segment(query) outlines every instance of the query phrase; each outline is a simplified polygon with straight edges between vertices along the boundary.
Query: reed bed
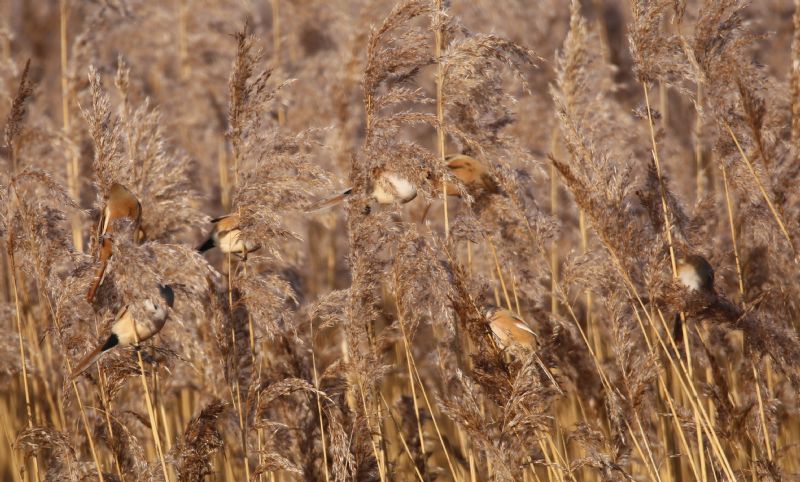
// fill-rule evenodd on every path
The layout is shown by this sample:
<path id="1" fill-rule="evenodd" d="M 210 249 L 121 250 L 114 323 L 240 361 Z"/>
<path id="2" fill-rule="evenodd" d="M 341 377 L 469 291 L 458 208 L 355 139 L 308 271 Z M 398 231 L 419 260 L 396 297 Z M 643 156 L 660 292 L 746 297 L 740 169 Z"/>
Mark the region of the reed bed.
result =
<path id="1" fill-rule="evenodd" d="M 800 188 L 800 2 L 788 0 L 303 0 L 110 0 L 97 2 L 0 0 L 0 387 L 0 479 L 12 481 L 311 481 L 652 481 L 794 480 L 800 477 Z M 82 374 L 71 376 L 83 356 L 107 339 L 120 309 L 155 297 L 163 284 L 175 293 L 164 328 L 152 338 L 110 350 Z M 212 218 L 236 214 L 241 240 L 259 248 L 245 256 L 197 248 L 212 230 Z M 508 345 L 489 328 L 497 308 L 517 315 L 535 335 L 534 349 Z M 98 223 L 114 185 L 124 185 L 141 203 L 141 218 Z M 682 268 L 689 255 L 701 256 L 714 268 L 713 287 L 688 290 Z M 472 157 L 486 170 L 479 182 L 465 184 L 452 163 L 455 153 Z M 397 200 L 403 185 L 417 190 L 411 201 L 380 203 L 376 185 L 400 177 L 385 195 Z M 105 276 L 92 302 L 87 297 L 106 245 L 112 246 Z M 341 205 L 312 209 L 347 189 Z"/>

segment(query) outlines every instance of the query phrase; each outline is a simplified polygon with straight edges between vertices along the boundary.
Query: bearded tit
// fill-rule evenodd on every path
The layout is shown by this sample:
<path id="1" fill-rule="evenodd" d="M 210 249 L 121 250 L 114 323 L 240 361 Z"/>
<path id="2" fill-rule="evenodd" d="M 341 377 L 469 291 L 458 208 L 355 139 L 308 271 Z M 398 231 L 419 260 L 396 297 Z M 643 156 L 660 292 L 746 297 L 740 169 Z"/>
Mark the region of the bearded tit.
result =
<path id="1" fill-rule="evenodd" d="M 498 345 L 502 349 L 506 349 L 515 346 L 520 346 L 527 349 L 532 349 L 536 348 L 538 339 L 533 330 L 519 317 L 512 312 L 508 310 L 495 307 L 490 307 L 486 314 L 490 328 Z"/>
<path id="2" fill-rule="evenodd" d="M 117 346 L 136 346 L 152 337 L 162 329 L 168 317 L 168 312 L 174 303 L 174 291 L 170 285 L 165 286 L 159 285 L 160 299 L 146 299 L 140 302 L 141 309 L 138 313 L 138 318 L 134 320 L 131 305 L 127 305 L 118 312 L 112 325 L 110 335 L 103 344 L 98 346 L 82 359 L 72 371 L 71 379 L 75 378 L 98 360 L 100 356 L 109 350 Z"/>
<path id="3" fill-rule="evenodd" d="M 488 170 L 486 165 L 471 157 L 463 154 L 446 156 L 447 167 L 455 177 L 461 181 L 467 189 L 471 191 L 477 188 L 481 189 L 488 193 L 495 193 L 499 192 L 499 186 Z M 456 196 L 460 197 L 460 192 L 458 186 L 451 182 L 446 182 L 446 190 L 448 196 Z"/>
<path id="4" fill-rule="evenodd" d="M 680 258 L 677 262 L 677 274 L 678 280 L 683 287 L 690 292 L 696 292 L 704 294 L 714 294 L 714 271 L 712 267 L 706 259 L 699 255 L 693 254 Z M 673 337 L 676 342 L 682 341 L 683 334 L 682 323 L 680 313 L 676 313 L 673 333 Z"/>
<path id="5" fill-rule="evenodd" d="M 108 263 L 112 253 L 112 240 L 114 221 L 124 218 L 130 218 L 134 223 L 135 241 L 141 241 L 145 233 L 140 229 L 142 210 L 141 204 L 135 195 L 125 187 L 115 182 L 110 188 L 102 214 L 98 224 L 97 235 L 98 242 L 100 243 L 99 258 L 101 264 L 96 273 L 95 279 L 87 295 L 87 302 L 92 302 L 98 289 L 104 280 Z"/>
<path id="6" fill-rule="evenodd" d="M 375 177 L 373 183 L 371 193 L 371 198 L 380 205 L 403 204 L 410 202 L 417 197 L 417 189 L 410 181 L 401 175 L 389 172 L 383 172 Z M 332 198 L 326 199 L 313 204 L 306 209 L 307 213 L 317 212 L 341 203 L 353 193 L 352 188 L 348 188 L 338 195 Z"/>
<path id="7" fill-rule="evenodd" d="M 222 252 L 227 254 L 229 253 L 239 255 L 246 259 L 248 253 L 256 251 L 261 248 L 257 242 L 242 239 L 242 233 L 240 229 L 240 219 L 238 214 L 231 214 L 211 220 L 214 226 L 208 237 L 204 243 L 196 248 L 201 253 L 218 246 Z"/>

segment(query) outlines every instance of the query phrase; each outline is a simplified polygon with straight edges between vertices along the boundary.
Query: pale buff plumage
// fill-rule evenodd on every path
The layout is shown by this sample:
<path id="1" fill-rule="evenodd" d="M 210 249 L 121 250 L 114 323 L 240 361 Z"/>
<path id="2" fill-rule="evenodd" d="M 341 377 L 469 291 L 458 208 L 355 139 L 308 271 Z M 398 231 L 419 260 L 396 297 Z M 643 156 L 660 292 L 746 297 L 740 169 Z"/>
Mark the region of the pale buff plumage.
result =
<path id="1" fill-rule="evenodd" d="M 713 290 L 714 278 L 714 273 L 713 269 L 706 259 L 698 255 L 690 255 L 677 260 L 677 270 L 678 278 L 682 285 L 691 291 L 695 291 L 708 292 Z"/>
<path id="2" fill-rule="evenodd" d="M 409 202 L 416 198 L 417 194 L 417 189 L 409 180 L 397 174 L 387 172 L 383 172 L 375 178 L 372 188 L 371 195 L 375 202 L 382 205 L 399 204 L 404 204 Z M 334 197 L 325 199 L 313 204 L 306 209 L 306 212 L 316 212 L 336 205 L 342 202 L 353 193 L 352 188 L 348 188 L 338 195 Z"/>
<path id="3" fill-rule="evenodd" d="M 93 283 L 87 295 L 87 301 L 92 302 L 97 291 L 105 278 L 106 270 L 112 251 L 113 222 L 119 219 L 128 218 L 134 222 L 134 230 L 136 241 L 140 240 L 145 236 L 140 226 L 142 213 L 142 207 L 137 197 L 125 187 L 115 182 L 110 188 L 105 205 L 98 224 L 97 239 L 100 244 L 99 257 L 101 265 L 98 269 Z"/>
<path id="4" fill-rule="evenodd" d="M 372 196 L 379 204 L 391 204 L 398 203 L 402 204 L 412 201 L 417 195 L 417 189 L 410 181 L 396 174 L 390 173 L 382 173 L 376 180 L 373 187 Z"/>
<path id="5" fill-rule="evenodd" d="M 475 158 L 462 154 L 448 156 L 446 159 L 448 169 L 469 191 L 478 188 L 490 193 L 497 193 L 499 188 L 497 183 L 491 175 L 486 165 Z M 446 188 L 448 196 L 460 196 L 459 187 L 451 182 L 445 182 Z"/>
<path id="6" fill-rule="evenodd" d="M 692 254 L 678 259 L 676 264 L 677 272 L 677 277 L 681 285 L 689 291 L 710 294 L 714 294 L 714 270 L 708 261 L 703 256 Z M 679 342 L 683 340 L 683 324 L 680 313 L 676 313 L 675 316 L 673 330 L 673 337 L 675 341 Z"/>
<path id="7" fill-rule="evenodd" d="M 537 345 L 537 336 L 529 326 L 519 317 L 510 311 L 503 309 L 491 309 L 487 315 L 491 330 L 499 347 L 505 349 L 515 346 L 519 346 L 529 349 L 534 349 Z"/>
<path id="8" fill-rule="evenodd" d="M 117 346 L 125 346 L 136 345 L 151 338 L 161 330 L 167 321 L 169 310 L 174 304 L 174 292 L 170 286 L 159 286 L 160 296 L 154 299 L 148 298 L 142 301 L 137 312 L 138 316 L 134 319 L 135 314 L 130 305 L 126 305 L 117 313 L 109 336 L 103 344 L 98 346 L 83 358 L 76 366 L 71 375 L 72 379 L 76 377 L 94 363 L 104 353 Z"/>
<path id="9" fill-rule="evenodd" d="M 197 248 L 201 253 L 217 246 L 224 253 L 230 253 L 245 256 L 249 253 L 256 251 L 261 248 L 258 243 L 248 240 L 243 240 L 240 225 L 240 219 L 238 214 L 232 214 L 212 220 L 214 226 L 207 239 L 202 245 Z"/>

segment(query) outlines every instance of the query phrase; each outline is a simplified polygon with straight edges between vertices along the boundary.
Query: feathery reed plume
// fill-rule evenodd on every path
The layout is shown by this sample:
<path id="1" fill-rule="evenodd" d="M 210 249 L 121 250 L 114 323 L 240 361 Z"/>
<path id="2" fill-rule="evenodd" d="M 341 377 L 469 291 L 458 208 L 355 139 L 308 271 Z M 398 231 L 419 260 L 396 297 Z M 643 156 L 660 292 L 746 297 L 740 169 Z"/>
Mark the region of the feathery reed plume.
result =
<path id="1" fill-rule="evenodd" d="M 223 445 L 223 438 L 217 425 L 220 417 L 227 408 L 227 404 L 219 400 L 214 400 L 204 407 L 201 412 L 188 423 L 180 440 L 174 447 L 170 455 L 176 462 L 176 469 L 178 473 L 178 478 L 181 482 L 188 481 L 203 481 L 207 475 L 213 474 L 212 457 Z"/>
<path id="2" fill-rule="evenodd" d="M 291 480 L 547 481 L 787 479 L 800 472 L 797 394 L 800 230 L 798 75 L 800 6 L 791 0 L 582 0 L 496 1 L 392 0 L 229 2 L 57 1 L 0 0 L 0 277 L 0 383 L 0 480 L 202 480 L 272 482 Z M 137 347 L 117 346 L 71 382 L 82 356 L 105 342 L 120 308 L 139 311 L 158 285 L 173 287 L 174 303 L 159 333 Z M 141 205 L 138 213 L 109 216 L 108 229 L 96 229 L 114 185 L 124 186 Z M 527 347 L 492 335 L 497 311 L 538 340 Z M 108 267 L 91 305 L 86 299 L 103 247 Z M 698 255 L 715 275 L 696 278 L 679 261 Z M 202 255 L 194 249 L 221 215 L 220 235 Z M 673 320 L 679 314 L 682 343 L 675 343 Z M 342 200 L 342 208 L 312 210 Z"/>

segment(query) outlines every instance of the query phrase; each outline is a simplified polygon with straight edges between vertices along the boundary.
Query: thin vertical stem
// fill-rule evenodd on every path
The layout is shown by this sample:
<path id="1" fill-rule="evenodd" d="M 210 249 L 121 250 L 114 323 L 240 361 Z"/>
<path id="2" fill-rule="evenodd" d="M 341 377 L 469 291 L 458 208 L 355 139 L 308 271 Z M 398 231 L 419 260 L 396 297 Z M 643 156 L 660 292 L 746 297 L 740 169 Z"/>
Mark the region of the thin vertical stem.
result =
<path id="1" fill-rule="evenodd" d="M 551 284 L 551 313 L 556 316 L 558 309 L 558 304 L 556 290 L 558 282 L 558 266 L 557 241 L 554 239 L 550 244 L 549 254 L 550 258 Z M 550 199 L 551 215 L 557 217 L 558 204 L 557 195 L 558 184 L 555 166 L 551 163 L 550 180 Z"/>
<path id="2" fill-rule="evenodd" d="M 743 278 L 738 250 L 738 246 L 736 232 L 734 223 L 732 202 L 729 190 L 726 168 L 723 163 L 721 170 L 723 175 L 723 180 L 727 211 L 734 255 L 738 282 L 739 293 L 744 296 L 744 289 Z"/>
<path id="3" fill-rule="evenodd" d="M 419 373 L 415 361 L 412 355 L 411 361 L 417 381 L 420 387 L 428 410 L 431 415 L 431 419 L 443 450 L 453 481 L 461 480 L 456 474 L 451 458 L 444 442 L 442 434 L 440 429 L 426 390 L 423 382 Z"/>
<path id="4" fill-rule="evenodd" d="M 659 191 L 662 208 L 662 212 L 665 225 L 665 232 L 668 244 L 672 269 L 674 277 L 677 277 L 677 267 L 672 238 L 670 219 L 666 200 L 661 167 L 655 136 L 655 130 L 652 115 L 647 84 L 643 82 L 643 87 L 648 117 L 648 123 L 652 145 L 652 152 L 659 184 Z"/>
<path id="5" fill-rule="evenodd" d="M 757 185 L 757 186 L 768 206 L 782 233 L 785 237 L 794 255 L 796 255 L 796 253 L 793 241 L 783 221 L 755 170 L 751 162 L 739 143 L 738 139 L 728 123 L 726 121 L 724 124 L 735 144 L 740 154 Z M 795 261 L 798 261 L 795 256 Z"/>
<path id="6" fill-rule="evenodd" d="M 16 270 L 15 259 L 13 251 L 14 248 L 13 239 L 10 234 L 8 245 L 8 254 L 10 263 L 13 293 L 14 293 L 16 321 L 17 326 L 20 356 L 20 364 L 22 368 L 22 378 L 24 391 L 27 425 L 29 429 L 33 429 L 33 421 L 31 397 L 28 381 L 28 376 L 23 337 L 21 317 L 22 309 L 20 305 L 16 276 Z M 33 458 L 35 480 L 40 481 L 38 462 L 38 457 Z"/>
<path id="7" fill-rule="evenodd" d="M 487 237 L 487 240 L 491 249 L 493 256 L 497 273 L 500 281 L 507 307 L 508 311 L 514 311 L 508 292 L 506 284 L 500 266 L 496 250 L 494 245 L 491 239 Z"/>
<path id="8" fill-rule="evenodd" d="M 280 4 L 280 0 L 271 0 L 272 16 L 273 53 L 273 61 L 274 69 L 279 70 L 282 62 L 281 55 L 282 44 L 281 37 Z M 281 103 L 277 102 L 278 123 L 281 128 L 286 124 L 286 113 Z"/>
<path id="9" fill-rule="evenodd" d="M 722 168 L 726 205 L 734 255 L 736 266 L 740 298 L 744 301 L 745 294 L 743 276 L 738 251 L 738 245 L 734 222 L 732 201 L 729 192 L 726 168 L 723 163 Z M 751 359 L 751 365 L 755 382 L 759 411 L 759 417 L 764 435 L 764 441 L 767 452 L 768 460 L 772 461 L 772 451 L 766 419 L 759 378 L 755 364 Z"/>
<path id="10" fill-rule="evenodd" d="M 695 142 L 694 151 L 696 167 L 696 200 L 699 201 L 703 195 L 703 164 L 702 145 L 700 139 L 702 132 L 702 119 L 698 111 L 696 117 L 694 131 Z M 699 110 L 702 104 L 702 98 L 703 92 L 702 85 L 698 83 L 696 92 L 697 100 L 696 99 L 697 109 Z"/>
<path id="11" fill-rule="evenodd" d="M 397 307 L 398 319 L 403 337 L 404 347 L 410 386 L 417 425 L 418 435 L 420 443 L 420 448 L 424 464 L 425 458 L 426 450 L 422 425 L 418 404 L 414 378 L 412 371 L 412 356 L 408 340 L 408 336 L 405 329 L 405 325 L 399 305 Z"/>
<path id="12" fill-rule="evenodd" d="M 133 333 L 141 379 L 145 395 L 145 399 L 153 437 L 157 452 L 165 478 L 167 482 L 171 481 L 167 468 L 156 421 L 156 417 L 146 377 L 137 331 L 134 325 Z"/>
<path id="13" fill-rule="evenodd" d="M 68 71 L 68 39 L 67 35 L 68 21 L 68 0 L 59 0 L 60 50 L 60 73 L 61 95 L 62 121 L 64 135 L 69 137 L 71 130 L 71 122 L 69 110 L 70 97 Z M 67 175 L 68 187 L 70 194 L 75 200 L 79 200 L 79 167 L 78 158 L 72 149 L 66 149 L 67 159 Z M 75 212 L 71 216 L 71 225 L 74 248 L 79 252 L 83 251 L 83 237 L 81 227 L 80 216 Z"/>
<path id="14" fill-rule="evenodd" d="M 772 461 L 773 459 L 771 444 L 769 437 L 769 433 L 766 421 L 764 406 L 762 398 L 760 383 L 757 370 L 754 362 L 751 361 L 751 363 L 756 389 L 759 411 L 759 416 L 762 428 L 768 461 Z"/>
<path id="15" fill-rule="evenodd" d="M 438 154 L 441 162 L 445 164 L 445 141 L 444 118 L 444 101 L 443 92 L 444 74 L 441 56 L 442 55 L 443 41 L 442 23 L 443 15 L 443 5 L 442 0 L 434 0 L 436 12 L 434 16 L 435 26 L 435 58 L 437 63 L 436 76 L 436 104 L 437 124 L 436 129 Z M 445 180 L 442 183 L 443 203 L 445 226 L 445 239 L 449 239 L 448 193 Z"/>
<path id="16" fill-rule="evenodd" d="M 314 384 L 316 391 L 316 400 L 319 420 L 320 434 L 323 457 L 323 463 L 325 478 L 326 482 L 329 481 L 328 461 L 327 454 L 327 448 L 321 403 L 319 390 L 320 390 L 314 347 L 314 338 L 313 321 L 310 317 L 309 321 L 310 331 L 310 341 L 312 365 L 314 380 Z"/>
<path id="17" fill-rule="evenodd" d="M 800 141 L 800 0 L 794 0 L 795 10 L 793 18 L 793 38 L 791 46 L 791 53 L 792 65 L 790 86 L 792 103 L 791 107 L 792 111 L 791 136 L 792 144 L 796 146 Z"/>
<path id="18" fill-rule="evenodd" d="M 189 50 L 188 43 L 188 36 L 187 13 L 188 13 L 187 0 L 178 0 L 178 57 L 180 68 L 180 77 L 182 81 L 189 79 L 191 74 L 191 68 L 188 61 L 188 54 Z"/>
<path id="19" fill-rule="evenodd" d="M 391 409 L 382 393 L 381 392 L 380 396 L 389 416 L 393 422 L 396 428 L 399 438 L 406 453 L 409 458 L 410 459 L 416 475 L 420 482 L 426 482 L 419 470 L 416 466 L 409 448 L 404 436 L 403 435 L 400 426 L 391 411 Z"/>

